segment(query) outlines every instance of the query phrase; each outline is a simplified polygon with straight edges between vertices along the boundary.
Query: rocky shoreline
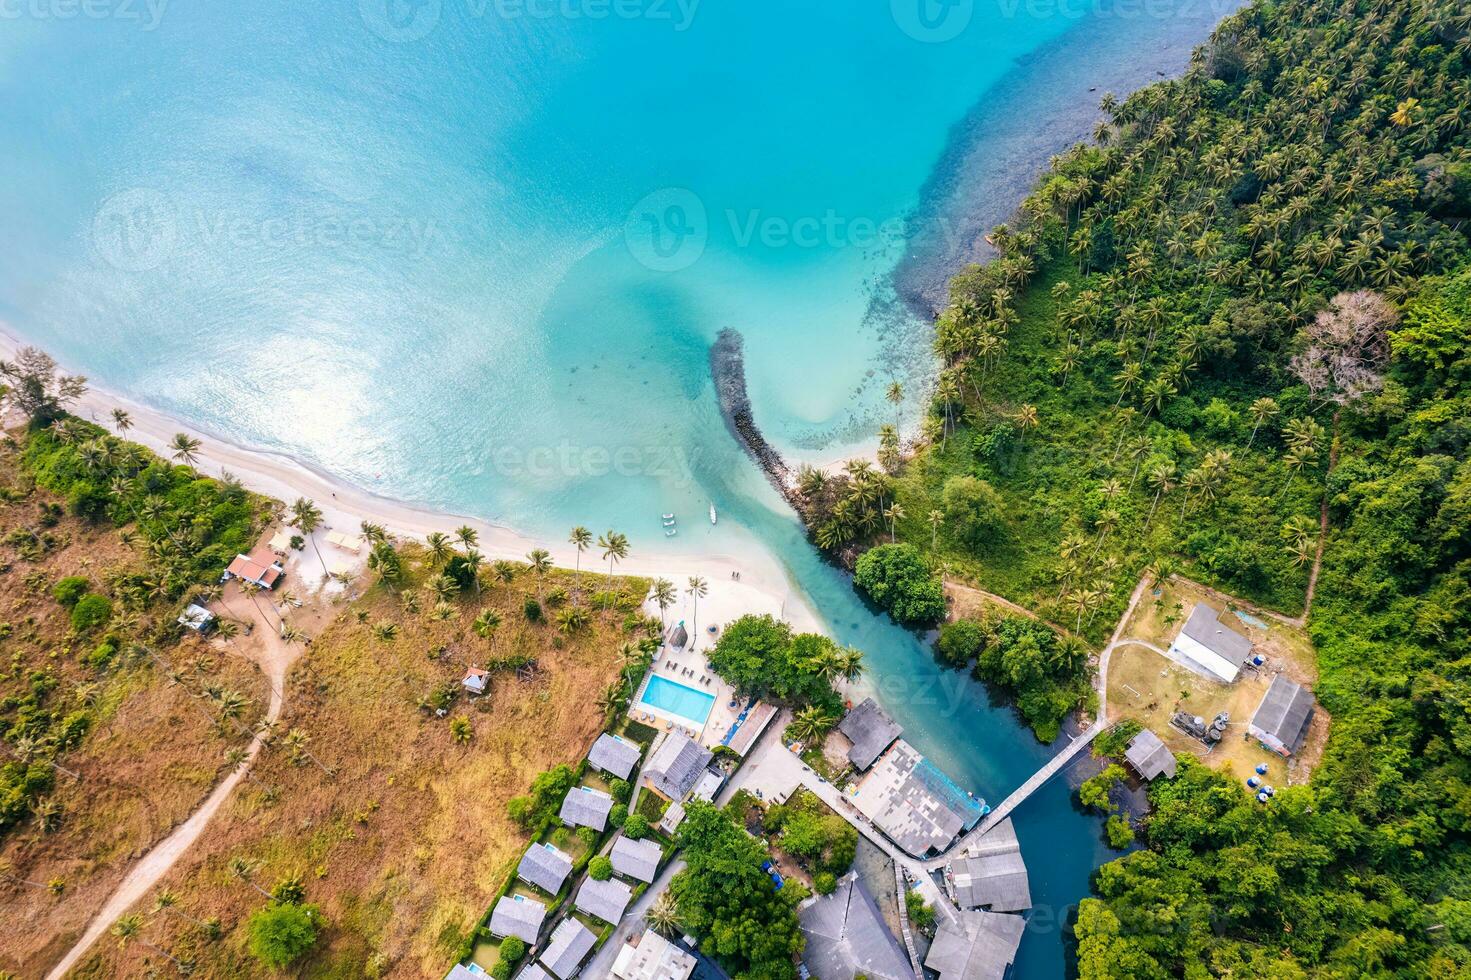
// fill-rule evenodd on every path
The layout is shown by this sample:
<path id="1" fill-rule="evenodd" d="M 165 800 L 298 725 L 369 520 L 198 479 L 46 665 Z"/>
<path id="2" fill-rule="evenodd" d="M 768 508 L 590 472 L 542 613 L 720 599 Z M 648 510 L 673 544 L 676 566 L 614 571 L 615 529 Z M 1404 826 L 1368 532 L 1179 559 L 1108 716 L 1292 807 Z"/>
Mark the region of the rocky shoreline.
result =
<path id="1" fill-rule="evenodd" d="M 800 513 L 801 500 L 795 489 L 795 478 L 791 468 L 778 451 L 767 442 L 754 421 L 746 384 L 743 349 L 743 336 L 732 327 L 721 330 L 710 350 L 710 368 L 722 416 L 728 429 L 766 476 L 774 488 Z"/>

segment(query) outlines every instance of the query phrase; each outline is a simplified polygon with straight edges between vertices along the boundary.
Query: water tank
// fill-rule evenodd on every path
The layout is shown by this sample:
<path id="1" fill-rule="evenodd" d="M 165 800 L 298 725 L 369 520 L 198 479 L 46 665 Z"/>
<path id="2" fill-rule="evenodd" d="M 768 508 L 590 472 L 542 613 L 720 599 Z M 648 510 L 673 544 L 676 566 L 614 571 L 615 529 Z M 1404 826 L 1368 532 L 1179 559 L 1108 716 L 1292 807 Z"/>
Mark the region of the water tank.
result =
<path id="1" fill-rule="evenodd" d="M 1269 795 L 1264 791 L 1257 794 L 1257 799 L 1262 803 L 1266 803 L 1269 799 Z"/>
<path id="2" fill-rule="evenodd" d="M 1247 784 L 1249 788 L 1256 789 L 1260 785 L 1260 781 L 1255 776 L 1247 778 Z"/>
<path id="3" fill-rule="evenodd" d="M 1264 663 L 1264 659 L 1261 655 L 1257 655 L 1252 658 L 1253 665 L 1257 667 L 1261 667 Z"/>
<path id="4" fill-rule="evenodd" d="M 1275 791 L 1273 787 L 1268 785 L 1263 788 L 1263 792 L 1270 797 L 1274 795 Z"/>
<path id="5" fill-rule="evenodd" d="M 1265 775 L 1268 771 L 1268 764 L 1262 763 L 1257 766 L 1255 770 L 1257 774 L 1261 775 Z"/>

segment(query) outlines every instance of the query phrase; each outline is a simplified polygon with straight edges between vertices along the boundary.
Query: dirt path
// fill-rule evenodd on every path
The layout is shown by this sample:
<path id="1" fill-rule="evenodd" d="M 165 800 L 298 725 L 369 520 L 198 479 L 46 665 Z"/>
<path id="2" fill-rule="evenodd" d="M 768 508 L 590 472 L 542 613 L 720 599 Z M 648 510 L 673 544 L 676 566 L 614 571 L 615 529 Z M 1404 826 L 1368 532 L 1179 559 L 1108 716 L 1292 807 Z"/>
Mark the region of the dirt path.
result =
<path id="1" fill-rule="evenodd" d="M 965 597 L 982 604 L 993 604 L 1016 614 L 1042 623 L 1061 635 L 1075 636 L 1072 630 L 1044 618 L 1034 611 L 996 594 L 975 587 L 950 578 L 944 578 L 943 583 L 945 590 L 958 598 Z"/>
<path id="2" fill-rule="evenodd" d="M 206 826 L 246 774 L 264 746 L 267 736 L 263 730 L 252 739 L 243 761 L 222 780 L 194 813 L 133 866 L 71 949 L 47 974 L 47 980 L 61 980 L 128 909 L 147 895 L 200 836 Z M 284 687 L 287 674 L 303 649 L 282 641 L 265 598 L 259 599 L 259 607 L 230 585 L 227 610 L 216 605 L 217 611 L 232 618 L 247 617 L 253 626 L 251 638 L 228 646 L 230 652 L 248 657 L 259 666 L 272 692 L 264 720 L 271 724 L 279 718 L 284 702 Z"/>

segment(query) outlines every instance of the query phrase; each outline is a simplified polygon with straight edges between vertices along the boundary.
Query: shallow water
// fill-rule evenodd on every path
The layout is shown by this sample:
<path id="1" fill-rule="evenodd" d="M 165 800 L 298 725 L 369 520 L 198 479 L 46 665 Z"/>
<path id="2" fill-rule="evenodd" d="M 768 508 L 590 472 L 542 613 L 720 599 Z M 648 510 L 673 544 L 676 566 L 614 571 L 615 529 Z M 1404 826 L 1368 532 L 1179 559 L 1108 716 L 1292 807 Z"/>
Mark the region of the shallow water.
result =
<path id="1" fill-rule="evenodd" d="M 929 369 L 927 327 L 910 310 L 939 300 L 945 275 L 1010 208 L 1042 158 L 1088 130 L 1095 87 L 1122 90 L 1178 65 L 1220 12 L 1201 4 L 1141 8 L 1045 2 L 900 0 L 876 4 L 563 0 L 558 5 L 482 0 L 344 0 L 315 4 L 96 3 L 85 8 L 34 0 L 4 9 L 0 34 L 0 318 L 105 385 L 240 442 L 290 454 L 377 492 L 561 538 L 572 524 L 623 529 L 640 553 L 768 548 L 837 636 L 868 651 L 872 682 L 915 743 L 966 787 L 998 801 L 1049 753 L 965 677 L 939 669 L 920 641 L 868 612 L 807 544 L 796 522 L 729 437 L 716 408 L 706 360 L 709 342 L 726 325 L 745 334 L 751 402 L 768 439 L 793 456 L 834 457 L 896 416 L 881 391 L 895 377 L 917 394 Z M 1057 922 L 1102 857 L 1095 821 L 1075 814 L 1059 781 L 1017 814 L 1038 905 L 1018 975 L 1051 978 L 1065 969 Z M 665 538 L 659 514 L 677 512 L 680 534 Z"/>

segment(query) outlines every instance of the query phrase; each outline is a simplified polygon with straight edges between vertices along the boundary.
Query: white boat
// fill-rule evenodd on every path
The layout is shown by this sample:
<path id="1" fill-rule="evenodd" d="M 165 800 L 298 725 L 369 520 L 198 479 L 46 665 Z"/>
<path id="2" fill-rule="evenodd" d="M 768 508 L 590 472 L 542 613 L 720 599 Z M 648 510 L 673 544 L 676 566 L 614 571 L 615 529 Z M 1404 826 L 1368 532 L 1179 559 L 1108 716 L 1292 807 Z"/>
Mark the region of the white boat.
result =
<path id="1" fill-rule="evenodd" d="M 715 505 L 711 502 L 709 509 L 709 515 L 711 524 L 714 525 L 717 523 L 717 513 Z"/>
<path id="2" fill-rule="evenodd" d="M 675 513 L 666 513 L 662 515 L 662 519 L 667 522 L 674 521 L 675 519 Z"/>
<path id="3" fill-rule="evenodd" d="M 677 535 L 677 529 L 673 528 L 670 528 L 665 531 L 666 537 L 672 537 Z"/>

